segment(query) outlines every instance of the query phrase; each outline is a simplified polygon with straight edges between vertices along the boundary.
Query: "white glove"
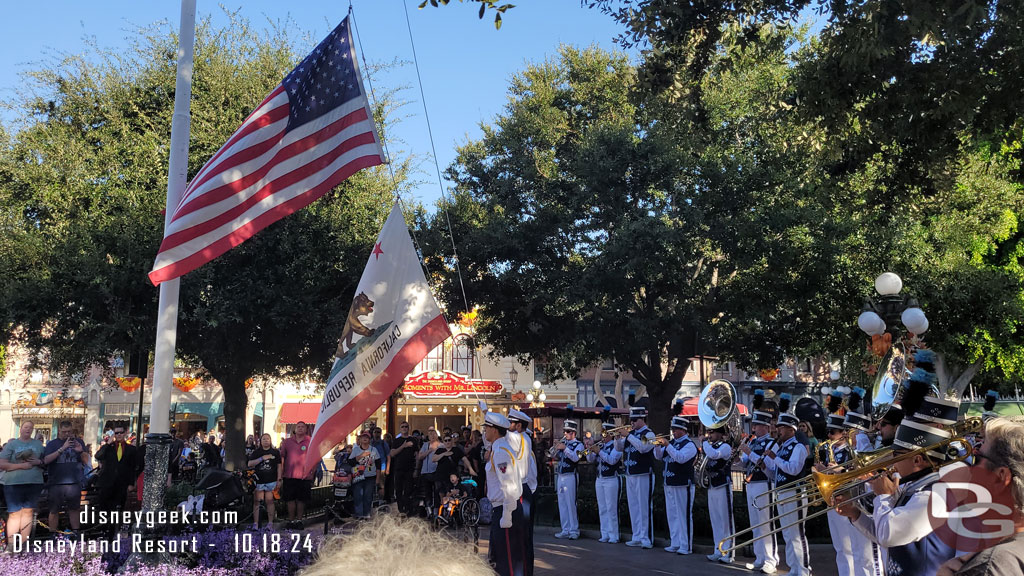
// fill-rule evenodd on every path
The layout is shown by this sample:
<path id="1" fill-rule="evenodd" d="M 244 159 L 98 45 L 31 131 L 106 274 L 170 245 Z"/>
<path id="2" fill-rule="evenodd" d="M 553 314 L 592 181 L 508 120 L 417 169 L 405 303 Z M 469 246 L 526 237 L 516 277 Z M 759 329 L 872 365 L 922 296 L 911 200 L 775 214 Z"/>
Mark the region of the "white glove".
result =
<path id="1" fill-rule="evenodd" d="M 511 511 L 503 511 L 503 513 L 499 524 L 500 528 L 505 529 L 511 528 L 512 526 Z"/>

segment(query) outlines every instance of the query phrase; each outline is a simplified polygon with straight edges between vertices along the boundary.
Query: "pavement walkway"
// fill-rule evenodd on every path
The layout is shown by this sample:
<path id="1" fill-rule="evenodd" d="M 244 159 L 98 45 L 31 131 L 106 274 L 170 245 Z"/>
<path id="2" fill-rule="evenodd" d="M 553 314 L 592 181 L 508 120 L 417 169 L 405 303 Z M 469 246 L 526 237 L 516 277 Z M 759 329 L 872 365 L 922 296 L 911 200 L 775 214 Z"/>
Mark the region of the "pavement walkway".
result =
<path id="1" fill-rule="evenodd" d="M 605 575 L 626 576 L 634 574 L 683 575 L 705 574 L 712 575 L 737 576 L 744 574 L 756 574 L 744 568 L 746 562 L 753 562 L 752 558 L 737 557 L 736 563 L 729 565 L 709 562 L 705 556 L 713 552 L 711 545 L 696 545 L 694 554 L 686 556 L 664 552 L 663 547 L 669 544 L 658 538 L 656 547 L 648 550 L 627 547 L 623 544 L 608 544 L 598 542 L 600 535 L 597 531 L 582 531 L 579 540 L 554 539 L 555 528 L 537 526 L 535 533 L 535 573 L 539 575 L 577 575 L 592 576 Z M 835 560 L 835 551 L 830 544 L 811 544 L 811 566 L 814 576 L 838 576 Z M 480 552 L 486 555 L 489 527 L 481 525 Z M 778 576 L 785 574 L 787 567 L 780 564 Z M 784 552 L 780 538 L 780 553 Z"/>

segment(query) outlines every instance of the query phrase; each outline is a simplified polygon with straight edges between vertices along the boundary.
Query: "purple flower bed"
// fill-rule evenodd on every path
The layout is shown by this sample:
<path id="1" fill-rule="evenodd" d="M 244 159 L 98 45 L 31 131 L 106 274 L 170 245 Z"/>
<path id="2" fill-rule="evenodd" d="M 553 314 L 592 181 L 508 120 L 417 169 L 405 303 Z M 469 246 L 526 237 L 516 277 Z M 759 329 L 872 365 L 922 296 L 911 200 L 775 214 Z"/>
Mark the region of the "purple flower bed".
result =
<path id="1" fill-rule="evenodd" d="M 319 535 L 302 536 L 296 543 L 290 533 L 280 533 L 279 550 L 273 546 L 272 531 L 259 531 L 219 530 L 197 534 L 200 554 L 175 554 L 175 563 L 155 566 L 142 565 L 119 573 L 140 576 L 237 576 L 242 573 L 271 576 L 290 576 L 314 560 L 309 545 L 315 551 L 324 539 Z M 73 554 L 43 553 L 25 553 L 0 556 L 0 568 L 4 574 L 15 574 L 19 576 L 108 576 L 118 573 L 131 555 L 131 537 L 121 535 L 121 552 L 102 554 L 77 552 Z M 242 544 L 247 533 L 251 545 Z"/>

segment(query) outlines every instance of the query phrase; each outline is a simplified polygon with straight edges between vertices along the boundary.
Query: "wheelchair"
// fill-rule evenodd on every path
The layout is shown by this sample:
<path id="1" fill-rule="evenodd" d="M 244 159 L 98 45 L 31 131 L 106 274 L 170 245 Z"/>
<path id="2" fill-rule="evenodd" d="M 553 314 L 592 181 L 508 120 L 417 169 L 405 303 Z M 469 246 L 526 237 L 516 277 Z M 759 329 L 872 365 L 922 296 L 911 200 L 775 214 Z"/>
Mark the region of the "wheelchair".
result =
<path id="1" fill-rule="evenodd" d="M 458 497 L 448 497 L 438 505 L 437 510 L 431 510 L 430 517 L 431 524 L 439 531 L 449 531 L 458 540 L 465 542 L 471 542 L 478 547 L 479 535 L 480 503 L 473 495 L 476 489 L 476 483 L 474 479 L 466 477 L 460 481 L 460 486 L 465 495 Z"/>

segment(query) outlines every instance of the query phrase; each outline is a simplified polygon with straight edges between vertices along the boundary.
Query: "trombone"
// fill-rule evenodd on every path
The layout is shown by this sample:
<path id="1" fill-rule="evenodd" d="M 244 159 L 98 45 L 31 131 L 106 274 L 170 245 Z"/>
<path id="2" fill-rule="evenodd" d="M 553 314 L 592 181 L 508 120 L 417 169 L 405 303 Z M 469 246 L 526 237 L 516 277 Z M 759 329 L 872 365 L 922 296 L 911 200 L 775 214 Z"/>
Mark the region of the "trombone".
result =
<path id="1" fill-rule="evenodd" d="M 970 458 L 973 450 L 963 437 L 954 437 L 935 444 L 899 455 L 882 458 L 871 464 L 831 475 L 815 470 L 811 472 L 815 481 L 818 494 L 801 507 L 809 507 L 834 500 L 837 493 L 851 492 L 888 473 L 890 468 L 897 462 L 912 458 L 920 454 L 931 460 L 928 452 L 935 451 L 944 452 L 948 457 L 956 453 L 955 457 L 939 463 L 932 462 L 932 470 Z M 766 521 L 730 535 L 717 544 L 720 553 L 726 554 L 735 549 L 747 546 L 756 541 L 789 529 L 818 517 L 845 504 L 853 503 L 867 496 L 873 496 L 874 492 L 862 491 L 861 493 L 829 505 L 800 520 L 770 530 L 743 542 L 736 544 L 736 536 L 753 532 L 780 520 L 783 515 L 778 515 Z M 953 444 L 960 444 L 967 447 L 965 454 L 959 456 L 959 451 Z M 731 540 L 733 545 L 726 547 L 725 543 Z M 867 478 L 859 479 L 866 474 Z M 801 499 L 808 497 L 804 495 Z"/>
<path id="2" fill-rule="evenodd" d="M 856 502 L 875 493 L 866 491 L 853 495 L 839 503 L 833 503 L 836 493 L 849 493 L 861 488 L 878 477 L 889 472 L 896 463 L 921 455 L 930 462 L 933 471 L 945 466 L 964 461 L 972 455 L 973 449 L 963 435 L 981 429 L 981 418 L 971 418 L 956 425 L 956 435 L 932 445 L 916 449 L 898 456 L 892 455 L 891 450 L 874 452 L 880 455 L 867 465 L 854 467 L 842 472 L 832 474 L 812 470 L 812 482 L 817 494 L 809 498 L 808 502 L 800 507 L 811 507 L 824 503 L 829 503 L 828 507 L 807 516 L 800 520 L 770 530 L 738 544 L 735 537 L 749 533 L 778 521 L 783 515 L 777 515 L 764 522 L 757 524 L 733 534 L 719 542 L 718 547 L 719 552 L 724 555 L 733 550 L 744 547 L 756 541 L 825 514 L 841 505 Z M 927 453 L 934 451 L 946 454 L 947 461 L 935 463 Z M 780 504 L 792 502 L 794 498 L 789 498 L 775 503 Z M 809 496 L 804 494 L 795 498 L 801 500 Z M 733 545 L 726 547 L 725 543 L 731 540 Z M 960 454 L 959 446 L 964 447 L 964 453 Z M 887 451 L 888 455 L 881 454 Z"/>

